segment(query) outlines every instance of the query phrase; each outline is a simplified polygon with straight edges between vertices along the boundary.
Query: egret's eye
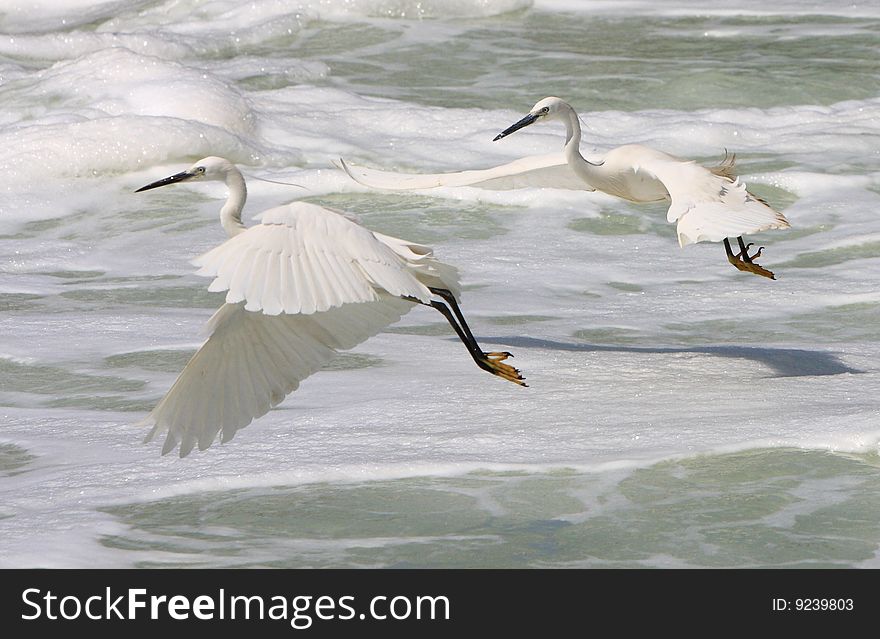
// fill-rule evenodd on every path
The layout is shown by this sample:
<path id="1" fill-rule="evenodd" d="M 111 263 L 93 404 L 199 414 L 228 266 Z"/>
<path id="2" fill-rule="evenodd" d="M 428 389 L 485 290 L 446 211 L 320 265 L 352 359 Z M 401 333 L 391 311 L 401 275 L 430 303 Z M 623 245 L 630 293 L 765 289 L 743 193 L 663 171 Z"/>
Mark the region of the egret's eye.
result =
<path id="1" fill-rule="evenodd" d="M 549 107 L 545 106 L 540 111 L 541 114 L 545 115 L 550 112 L 548 111 L 550 110 Z"/>
<path id="2" fill-rule="evenodd" d="M 198 174 L 204 174 L 206 170 L 205 167 L 200 167 L 197 167 L 196 172 Z"/>

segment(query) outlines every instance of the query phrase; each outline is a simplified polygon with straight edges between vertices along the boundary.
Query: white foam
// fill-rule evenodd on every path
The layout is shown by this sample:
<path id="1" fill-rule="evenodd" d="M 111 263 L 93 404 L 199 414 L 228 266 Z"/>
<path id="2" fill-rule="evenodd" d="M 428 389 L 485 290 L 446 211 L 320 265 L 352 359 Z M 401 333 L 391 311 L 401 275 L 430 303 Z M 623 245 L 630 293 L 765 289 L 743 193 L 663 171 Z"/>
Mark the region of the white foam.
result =
<path id="1" fill-rule="evenodd" d="M 283 0 L 256 0 L 243 4 L 234 0 L 211 0 L 200 4 L 196 12 L 189 6 L 170 0 L 156 4 L 150 0 L 127 2 L 115 0 L 8 0 L 0 14 L 0 29 L 8 33 L 18 33 L 40 31 L 68 30 L 96 23 L 104 23 L 103 29 L 117 29 L 120 22 L 146 26 L 161 24 L 173 32 L 241 32 L 249 29 L 270 33 L 297 28 L 303 20 L 347 20 L 369 18 L 388 18 L 406 20 L 418 20 L 438 18 L 466 18 L 494 16 L 531 7 L 531 0 L 301 0 L 294 2 Z"/>
<path id="2" fill-rule="evenodd" d="M 194 53 L 191 47 L 179 41 L 173 41 L 169 38 L 147 33 L 142 34 L 124 33 L 105 33 L 90 31 L 76 31 L 61 33 L 35 34 L 30 33 L 11 35 L 0 39 L 0 54 L 32 61 L 67 59 L 83 56 L 110 48 L 125 48 L 147 55 L 160 55 L 170 58 L 180 58 Z"/>
<path id="3" fill-rule="evenodd" d="M 126 6 L 136 10 L 139 5 L 149 4 L 149 0 L 142 0 L 134 2 L 127 2 L 116 0 L 9 0 L 4 2 L 0 16 L 0 29 L 7 33 L 17 33 L 29 31 L 61 31 L 87 24 L 113 14 Z"/>
<path id="4" fill-rule="evenodd" d="M 8 191 L 21 182 L 32 182 L 48 175 L 85 177 L 130 171 L 169 159 L 214 153 L 227 154 L 241 161 L 260 154 L 253 141 L 256 123 L 248 101 L 226 83 L 208 73 L 121 48 L 112 48 L 52 66 L 24 85 L 8 90 L 8 104 L 24 116 L 16 125 L 7 127 L 0 135 L 4 147 L 10 150 L 2 160 L 3 171 L 9 180 L 5 186 Z"/>
<path id="5" fill-rule="evenodd" d="M 830 3 L 819 0 L 783 0 L 769 4 L 760 0 L 741 0 L 725 3 L 708 3 L 704 0 L 673 0 L 661 2 L 654 2 L 650 0 L 535 0 L 534 7 L 543 11 L 580 12 L 588 12 L 594 14 L 610 14 L 630 16 L 645 15 L 688 16 L 784 16 L 796 15 L 841 16 L 853 18 L 875 18 L 880 16 L 880 6 L 875 2 L 841 3 Z"/>

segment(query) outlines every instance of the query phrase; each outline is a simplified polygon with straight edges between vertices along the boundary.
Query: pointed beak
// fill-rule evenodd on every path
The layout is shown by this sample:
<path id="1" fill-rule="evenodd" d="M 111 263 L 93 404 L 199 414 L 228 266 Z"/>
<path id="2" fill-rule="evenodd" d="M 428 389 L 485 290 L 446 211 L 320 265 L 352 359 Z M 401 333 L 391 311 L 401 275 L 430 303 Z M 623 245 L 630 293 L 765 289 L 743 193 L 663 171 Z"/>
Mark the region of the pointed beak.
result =
<path id="1" fill-rule="evenodd" d="M 494 138 L 493 141 L 497 141 L 509 135 L 514 132 L 527 126 L 533 123 L 538 119 L 538 115 L 532 114 L 531 113 L 520 120 L 503 131 Z"/>
<path id="2" fill-rule="evenodd" d="M 140 192 L 183 181 L 194 177 L 194 174 L 187 171 L 184 171 L 143 186 L 134 192 Z"/>

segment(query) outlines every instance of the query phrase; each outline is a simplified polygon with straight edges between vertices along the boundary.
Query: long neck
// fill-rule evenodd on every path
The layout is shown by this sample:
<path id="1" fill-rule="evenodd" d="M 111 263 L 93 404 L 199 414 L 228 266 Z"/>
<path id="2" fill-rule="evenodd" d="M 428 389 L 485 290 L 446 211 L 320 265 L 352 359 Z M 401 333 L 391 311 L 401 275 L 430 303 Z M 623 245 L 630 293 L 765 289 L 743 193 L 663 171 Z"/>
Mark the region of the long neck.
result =
<path id="1" fill-rule="evenodd" d="M 581 138 L 581 129 L 579 120 L 575 111 L 569 107 L 564 113 L 563 117 L 566 127 L 566 139 L 564 151 L 567 162 L 569 165 L 581 179 L 594 186 L 598 178 L 597 171 L 598 166 L 587 161 L 581 154 L 579 150 L 579 146 Z"/>
<path id="2" fill-rule="evenodd" d="M 230 237 L 234 236 L 246 230 L 246 228 L 241 219 L 241 214 L 246 200 L 247 194 L 246 184 L 242 175 L 236 168 L 232 167 L 227 171 L 225 182 L 228 188 L 228 197 L 226 202 L 220 212 L 220 216 L 221 224 Z"/>

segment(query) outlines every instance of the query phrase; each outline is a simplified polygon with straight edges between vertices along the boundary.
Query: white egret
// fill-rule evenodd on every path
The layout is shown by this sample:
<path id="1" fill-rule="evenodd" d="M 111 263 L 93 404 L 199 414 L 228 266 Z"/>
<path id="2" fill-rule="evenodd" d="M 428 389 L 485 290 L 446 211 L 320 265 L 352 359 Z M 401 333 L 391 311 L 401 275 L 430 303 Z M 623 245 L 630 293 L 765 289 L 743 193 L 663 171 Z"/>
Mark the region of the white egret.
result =
<path id="1" fill-rule="evenodd" d="M 189 180 L 218 180 L 226 183 L 229 194 L 219 218 L 230 239 L 195 260 L 200 275 L 215 277 L 208 290 L 227 291 L 226 302 L 208 322 L 209 338 L 189 361 L 169 391 L 142 423 L 153 426 L 145 441 L 167 430 L 162 455 L 178 446 L 181 458 L 197 446 L 202 450 L 211 445 L 219 433 L 223 442 L 275 405 L 341 350 L 352 348 L 387 327 L 418 304 L 429 306 L 443 314 L 480 368 L 511 382 L 526 386 L 518 370 L 502 361 L 511 356 L 508 352 L 483 352 L 470 330 L 457 303 L 459 291 L 456 269 L 435 259 L 429 247 L 376 233 L 362 227 L 353 215 L 300 201 L 264 211 L 260 224 L 246 228 L 240 217 L 246 198 L 246 182 L 237 168 L 224 158 L 207 157 L 186 170 L 140 188 L 138 192 Z"/>
<path id="2" fill-rule="evenodd" d="M 555 96 L 539 100 L 528 114 L 495 137 L 494 142 L 538 121 L 562 120 L 566 127 L 566 140 L 563 152 L 523 158 L 507 164 L 489 169 L 437 174 L 412 175 L 352 167 L 341 161 L 342 168 L 356 181 L 370 187 L 396 190 L 433 188 L 439 186 L 479 186 L 487 188 L 519 188 L 525 186 L 543 186 L 597 190 L 634 202 L 670 201 L 667 218 L 670 223 L 676 223 L 680 246 L 703 241 L 723 241 L 729 262 L 740 270 L 775 279 L 773 273 L 753 261 L 762 254 L 763 246 L 749 256 L 751 244 L 745 244 L 741 236 L 772 229 L 783 229 L 791 227 L 785 217 L 746 189 L 734 173 L 735 156 L 728 154 L 718 166 L 707 168 L 642 145 L 630 144 L 614 148 L 597 161 L 588 161 L 580 153 L 581 130 L 578 116 L 569 104 Z M 740 252 L 735 255 L 727 238 L 737 237 Z"/>

